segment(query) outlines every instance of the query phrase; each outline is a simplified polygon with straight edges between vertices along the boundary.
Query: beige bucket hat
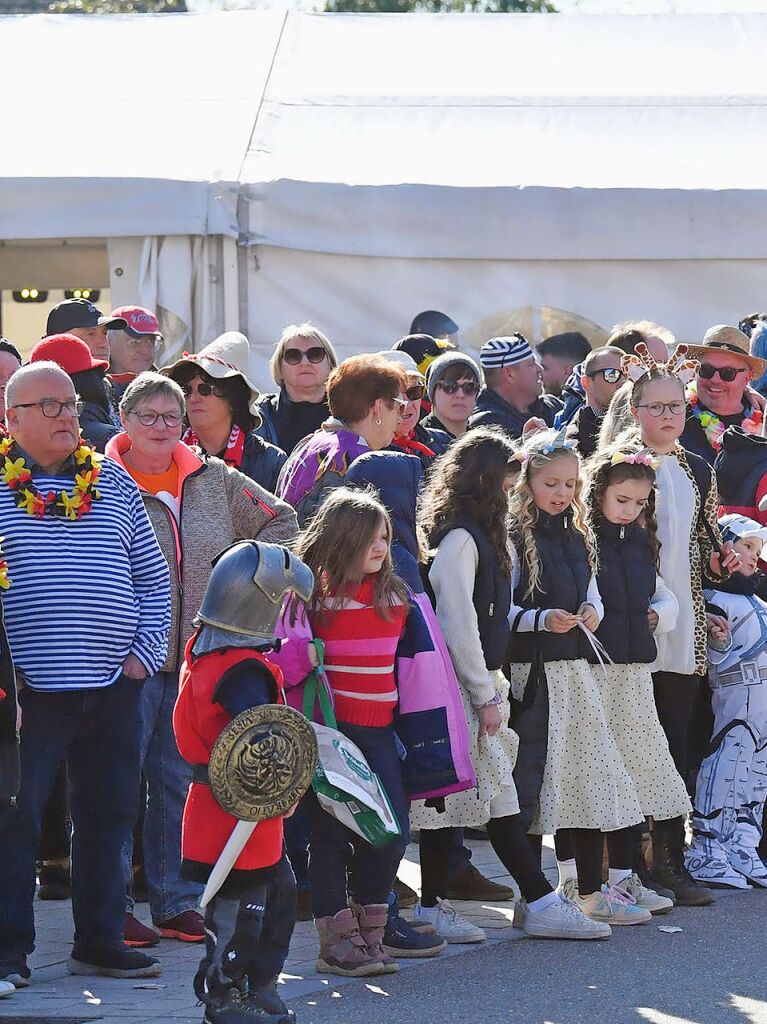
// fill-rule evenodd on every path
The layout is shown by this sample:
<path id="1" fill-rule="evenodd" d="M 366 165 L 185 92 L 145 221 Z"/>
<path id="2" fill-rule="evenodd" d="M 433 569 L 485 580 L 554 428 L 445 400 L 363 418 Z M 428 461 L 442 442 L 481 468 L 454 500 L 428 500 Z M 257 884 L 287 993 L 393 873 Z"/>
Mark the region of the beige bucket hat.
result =
<path id="1" fill-rule="evenodd" d="M 251 393 L 249 407 L 251 412 L 258 416 L 257 402 L 260 392 L 250 378 L 250 347 L 247 337 L 239 332 L 225 332 L 197 353 L 184 353 L 181 359 L 168 366 L 162 368 L 160 372 L 176 380 L 177 370 L 187 365 L 198 367 L 214 379 L 226 379 L 238 376 L 244 380 Z"/>

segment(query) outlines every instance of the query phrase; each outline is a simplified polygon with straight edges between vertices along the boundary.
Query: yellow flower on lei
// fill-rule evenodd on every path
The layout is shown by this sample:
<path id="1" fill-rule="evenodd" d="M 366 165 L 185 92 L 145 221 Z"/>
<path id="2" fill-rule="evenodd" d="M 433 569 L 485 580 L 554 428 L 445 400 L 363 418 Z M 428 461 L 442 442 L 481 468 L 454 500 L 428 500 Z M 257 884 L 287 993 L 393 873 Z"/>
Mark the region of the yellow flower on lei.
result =
<path id="1" fill-rule="evenodd" d="M 8 566 L 7 562 L 2 554 L 2 545 L 5 541 L 5 537 L 0 537 L 0 589 L 5 590 L 9 589 L 11 585 L 11 581 L 8 575 Z"/>
<path id="2" fill-rule="evenodd" d="M 66 491 L 61 491 L 59 499 L 57 503 L 59 507 L 63 508 L 65 517 L 73 521 L 77 518 L 77 511 L 80 507 L 83 499 L 81 493 L 76 492 L 70 496 Z"/>

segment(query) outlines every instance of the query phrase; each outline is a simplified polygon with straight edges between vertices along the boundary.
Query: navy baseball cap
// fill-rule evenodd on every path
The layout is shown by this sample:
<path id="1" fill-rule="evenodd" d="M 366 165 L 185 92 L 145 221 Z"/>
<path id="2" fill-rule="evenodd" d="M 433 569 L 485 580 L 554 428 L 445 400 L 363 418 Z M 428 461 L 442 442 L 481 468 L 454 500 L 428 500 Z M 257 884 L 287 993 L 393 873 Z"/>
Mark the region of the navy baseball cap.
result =
<path id="1" fill-rule="evenodd" d="M 86 299 L 72 299 L 63 301 L 55 306 L 49 313 L 46 326 L 46 336 L 67 333 L 72 329 L 85 329 L 103 325 L 109 329 L 126 330 L 127 326 L 126 320 L 120 317 L 104 316 L 100 310 L 92 303 Z"/>

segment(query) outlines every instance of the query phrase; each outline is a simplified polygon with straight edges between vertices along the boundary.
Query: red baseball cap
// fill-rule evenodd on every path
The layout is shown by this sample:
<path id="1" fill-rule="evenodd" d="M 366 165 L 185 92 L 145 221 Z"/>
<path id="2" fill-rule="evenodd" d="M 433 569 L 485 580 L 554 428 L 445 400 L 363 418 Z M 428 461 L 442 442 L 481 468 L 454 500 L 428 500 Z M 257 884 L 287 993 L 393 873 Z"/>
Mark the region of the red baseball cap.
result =
<path id="1" fill-rule="evenodd" d="M 136 338 L 153 335 L 158 339 L 162 339 L 159 322 L 155 314 L 146 308 L 135 306 L 126 306 L 116 309 L 111 313 L 111 317 L 125 320 L 127 325 L 125 329 L 127 333 Z"/>
<path id="2" fill-rule="evenodd" d="M 29 356 L 30 363 L 45 361 L 51 361 L 57 364 L 69 375 L 92 369 L 99 369 L 108 370 L 109 362 L 94 359 L 88 345 L 76 336 L 68 334 L 57 334 L 44 338 L 35 344 Z"/>

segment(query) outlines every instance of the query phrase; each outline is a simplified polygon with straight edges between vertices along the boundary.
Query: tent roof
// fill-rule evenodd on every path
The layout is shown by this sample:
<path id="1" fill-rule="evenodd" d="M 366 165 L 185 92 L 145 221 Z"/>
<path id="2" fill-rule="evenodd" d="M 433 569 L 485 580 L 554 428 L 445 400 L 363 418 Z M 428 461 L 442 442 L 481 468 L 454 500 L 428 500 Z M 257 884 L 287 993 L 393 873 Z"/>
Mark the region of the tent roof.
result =
<path id="1" fill-rule="evenodd" d="M 5 238 L 237 232 L 238 186 L 250 197 L 252 240 L 288 247 L 376 255 L 525 257 L 764 255 L 767 250 L 764 177 L 756 142 L 765 136 L 767 85 L 757 57 L 767 42 L 767 16 L 315 15 L 278 10 L 195 15 L 39 16 L 0 19 L 4 50 L 0 81 L 4 96 L 18 98 L 4 124 L 0 217 Z"/>

